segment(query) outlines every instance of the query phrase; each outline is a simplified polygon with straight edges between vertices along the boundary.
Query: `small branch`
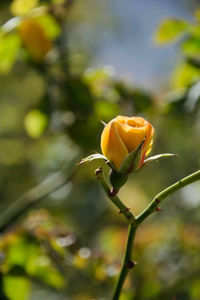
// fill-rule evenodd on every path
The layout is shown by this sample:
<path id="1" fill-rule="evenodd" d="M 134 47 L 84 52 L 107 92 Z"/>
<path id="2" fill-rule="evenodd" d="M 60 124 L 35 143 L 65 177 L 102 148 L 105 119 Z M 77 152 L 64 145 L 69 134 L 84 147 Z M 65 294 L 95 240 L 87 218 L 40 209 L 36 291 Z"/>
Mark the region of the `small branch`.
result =
<path id="1" fill-rule="evenodd" d="M 131 224 L 129 224 L 129 229 L 127 242 L 126 249 L 122 266 L 120 274 L 116 286 L 112 300 L 118 300 L 120 296 L 121 290 L 123 286 L 125 280 L 127 276 L 129 271 L 136 265 L 136 262 L 133 262 L 131 258 L 133 245 L 135 235 L 137 227 L 135 224 L 135 226 L 131 226 Z"/>
<path id="2" fill-rule="evenodd" d="M 133 243 L 137 227 L 134 216 L 127 207 L 123 204 L 119 198 L 115 193 L 110 187 L 105 178 L 101 167 L 99 167 L 96 171 L 96 176 L 103 188 L 107 195 L 114 205 L 118 208 L 120 213 L 122 213 L 129 223 L 129 230 L 126 248 L 125 254 L 120 274 L 115 290 L 112 300 L 118 300 L 120 296 L 121 290 L 123 286 L 125 280 L 127 276 L 129 271 L 137 264 L 131 260 L 132 249 L 133 247 Z"/>
<path id="3" fill-rule="evenodd" d="M 0 216 L 0 233 L 3 233 L 5 231 L 17 221 L 22 215 L 49 195 L 57 190 L 69 181 L 72 177 L 74 173 L 71 173 L 71 174 L 67 176 L 67 174 L 68 168 L 64 168 L 63 170 L 57 172 L 46 179 L 40 184 L 29 191 L 24 195 L 20 198 L 18 199 L 5 210 Z"/>
<path id="4" fill-rule="evenodd" d="M 200 180 L 200 170 L 197 170 L 199 171 L 193 173 L 186 177 L 182 179 L 165 189 L 155 196 L 154 198 L 147 208 L 138 216 L 136 218 L 137 225 L 139 224 L 156 210 L 157 207 L 166 197 L 180 189 L 196 181 Z"/>
<path id="5" fill-rule="evenodd" d="M 103 188 L 105 192 L 113 204 L 119 209 L 119 213 L 123 214 L 130 224 L 133 225 L 135 224 L 135 219 L 134 215 L 130 212 L 129 208 L 124 205 L 121 201 L 118 196 L 113 193 L 110 187 L 105 178 L 101 167 L 99 167 L 96 171 L 96 176 Z"/>

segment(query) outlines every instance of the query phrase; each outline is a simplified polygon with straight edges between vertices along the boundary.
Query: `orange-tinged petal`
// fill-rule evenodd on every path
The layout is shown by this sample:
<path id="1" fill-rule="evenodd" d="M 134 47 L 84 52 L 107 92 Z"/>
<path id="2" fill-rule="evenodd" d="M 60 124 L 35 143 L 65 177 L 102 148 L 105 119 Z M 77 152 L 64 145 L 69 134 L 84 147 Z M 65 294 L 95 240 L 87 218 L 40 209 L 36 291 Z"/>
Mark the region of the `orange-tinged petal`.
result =
<path id="1" fill-rule="evenodd" d="M 146 135 L 145 140 L 142 151 L 141 152 L 141 159 L 140 163 L 139 168 L 141 167 L 145 159 L 145 158 L 151 151 L 153 143 L 153 138 L 154 130 L 153 126 L 149 123 L 147 125 L 146 131 Z"/>
<path id="2" fill-rule="evenodd" d="M 132 127 L 127 124 L 116 123 L 116 127 L 120 137 L 128 150 L 129 153 L 136 149 L 145 138 L 146 130 L 146 128 L 145 127 L 141 127 L 137 128 L 136 127 Z"/>
<path id="3" fill-rule="evenodd" d="M 130 118 L 126 116 L 122 116 L 120 115 L 118 116 L 112 120 L 123 124 L 127 123 L 127 122 Z"/>
<path id="4" fill-rule="evenodd" d="M 146 155 L 148 155 L 151 151 L 153 143 L 153 140 L 150 141 L 152 142 L 150 142 L 148 147 L 146 151 Z"/>
<path id="5" fill-rule="evenodd" d="M 138 128 L 139 127 L 143 127 L 148 125 L 148 122 L 144 119 L 140 117 L 131 117 L 126 119 L 128 120 L 126 121 L 129 126 L 130 124 L 130 126 Z"/>
<path id="6" fill-rule="evenodd" d="M 115 122 L 112 121 L 108 123 L 108 124 L 104 129 L 102 133 L 101 140 L 101 145 L 102 153 L 115 165 L 117 169 L 119 169 L 123 161 L 128 154 L 128 151 L 121 139 L 116 129 Z"/>
<path id="7" fill-rule="evenodd" d="M 147 156 L 150 152 L 153 144 L 153 139 L 154 129 L 150 123 L 148 123 L 146 136 L 144 146 L 144 148 L 143 148 Z"/>

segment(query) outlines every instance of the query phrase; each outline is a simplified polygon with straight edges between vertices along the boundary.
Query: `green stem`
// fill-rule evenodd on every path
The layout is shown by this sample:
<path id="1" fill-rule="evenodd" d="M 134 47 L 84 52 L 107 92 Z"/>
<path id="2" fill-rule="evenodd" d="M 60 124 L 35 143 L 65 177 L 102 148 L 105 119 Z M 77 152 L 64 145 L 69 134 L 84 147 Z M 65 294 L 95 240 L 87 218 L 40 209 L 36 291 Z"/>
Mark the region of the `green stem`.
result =
<path id="1" fill-rule="evenodd" d="M 113 296 L 112 300 L 118 300 L 120 296 L 121 290 L 123 286 L 125 280 L 127 276 L 129 271 L 136 265 L 134 264 L 136 263 L 132 262 L 131 257 L 133 245 L 133 243 L 137 227 L 138 226 L 131 226 L 131 224 L 129 224 L 129 230 L 128 235 L 126 248 L 123 262 L 121 270 L 116 286 Z"/>
<path id="2" fill-rule="evenodd" d="M 129 210 L 121 201 L 117 196 L 112 194 L 110 187 L 103 175 L 101 167 L 96 170 L 96 175 L 102 186 L 109 198 L 120 211 L 129 222 L 129 230 L 126 248 L 125 254 L 121 270 L 119 277 L 112 300 L 118 300 L 120 296 L 122 287 L 130 269 L 134 267 L 135 263 L 131 261 L 131 256 L 135 234 L 138 226 L 141 223 L 158 208 L 158 204 L 162 202 L 166 197 L 180 189 L 196 181 L 200 180 L 200 170 L 182 179 L 165 189 L 155 196 L 151 203 L 147 207 L 140 215 L 135 218 L 133 214 Z"/>
<path id="3" fill-rule="evenodd" d="M 162 191 L 158 194 L 156 195 L 152 201 L 147 207 L 136 219 L 137 225 L 139 224 L 150 215 L 153 213 L 158 206 L 158 204 L 162 202 L 166 197 L 180 189 L 196 181 L 200 180 L 200 170 L 197 170 L 199 171 L 193 173 L 186 177 L 178 181 Z"/>
<path id="4" fill-rule="evenodd" d="M 111 191 L 111 189 L 104 176 L 101 168 L 99 168 L 96 170 L 96 174 L 97 178 L 102 186 L 105 192 L 113 204 L 119 209 L 119 213 L 123 214 L 126 219 L 128 220 L 131 225 L 134 225 L 135 223 L 135 219 L 134 215 L 130 212 L 130 209 L 123 204 L 117 195 L 113 195 Z"/>

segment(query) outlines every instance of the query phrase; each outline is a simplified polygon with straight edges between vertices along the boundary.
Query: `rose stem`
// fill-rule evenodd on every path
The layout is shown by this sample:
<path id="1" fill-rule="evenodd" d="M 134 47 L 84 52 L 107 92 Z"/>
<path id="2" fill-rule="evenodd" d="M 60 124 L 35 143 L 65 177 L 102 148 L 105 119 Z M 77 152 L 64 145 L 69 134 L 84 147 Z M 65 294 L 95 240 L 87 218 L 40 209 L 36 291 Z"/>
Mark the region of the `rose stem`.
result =
<path id="1" fill-rule="evenodd" d="M 101 167 L 100 167 L 95 171 L 96 175 L 96 176 L 104 190 L 108 197 L 114 205 L 118 208 L 120 213 L 124 215 L 124 217 L 128 220 L 131 225 L 135 224 L 135 219 L 134 215 L 130 212 L 129 208 L 124 205 L 121 201 L 117 195 L 113 195 L 111 192 L 111 189 L 105 178 Z"/>
<path id="2" fill-rule="evenodd" d="M 200 170 L 199 170 L 180 180 L 173 184 L 156 195 L 152 201 L 142 213 L 135 218 L 134 216 L 128 209 L 121 201 L 117 196 L 110 196 L 110 188 L 104 177 L 101 169 L 98 169 L 101 171 L 96 173 L 96 175 L 101 184 L 110 200 L 117 206 L 129 222 L 129 230 L 126 247 L 125 254 L 123 261 L 122 266 L 113 296 L 112 300 L 118 300 L 120 296 L 122 287 L 130 269 L 136 265 L 131 259 L 133 244 L 134 239 L 137 228 L 149 215 L 156 211 L 158 204 L 162 202 L 166 197 L 180 189 L 196 181 L 200 180 Z"/>
<path id="3" fill-rule="evenodd" d="M 134 225 L 129 224 L 129 228 L 127 241 L 125 253 L 123 261 L 122 266 L 120 273 L 115 289 L 112 300 L 118 300 L 120 296 L 121 290 L 123 286 L 125 280 L 128 274 L 129 270 L 133 268 L 136 264 L 136 263 L 131 260 L 132 251 L 134 239 L 137 227 L 137 225 L 132 226 Z"/>
<path id="4" fill-rule="evenodd" d="M 200 170 L 197 171 L 178 181 L 165 189 L 155 196 L 153 200 L 152 201 L 142 213 L 136 217 L 136 219 L 137 225 L 138 225 L 150 215 L 154 212 L 159 203 L 161 203 L 166 197 L 180 189 L 196 181 L 200 180 Z"/>

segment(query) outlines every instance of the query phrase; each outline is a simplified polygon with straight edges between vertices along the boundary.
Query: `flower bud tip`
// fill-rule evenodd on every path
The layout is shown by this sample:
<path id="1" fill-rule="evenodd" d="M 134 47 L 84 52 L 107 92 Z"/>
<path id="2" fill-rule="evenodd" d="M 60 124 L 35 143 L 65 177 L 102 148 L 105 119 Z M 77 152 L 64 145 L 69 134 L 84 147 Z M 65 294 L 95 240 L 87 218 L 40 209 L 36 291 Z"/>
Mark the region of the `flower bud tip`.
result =
<path id="1" fill-rule="evenodd" d="M 105 127 L 107 125 L 104 121 L 100 120 L 100 121 Z"/>

